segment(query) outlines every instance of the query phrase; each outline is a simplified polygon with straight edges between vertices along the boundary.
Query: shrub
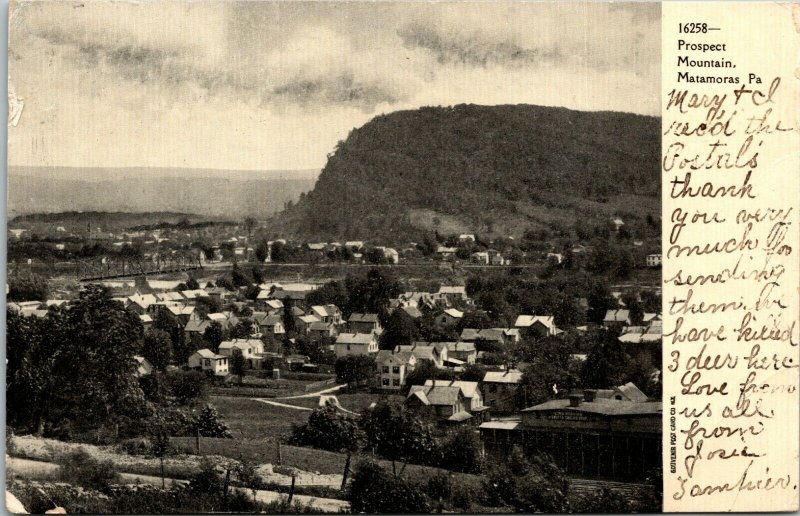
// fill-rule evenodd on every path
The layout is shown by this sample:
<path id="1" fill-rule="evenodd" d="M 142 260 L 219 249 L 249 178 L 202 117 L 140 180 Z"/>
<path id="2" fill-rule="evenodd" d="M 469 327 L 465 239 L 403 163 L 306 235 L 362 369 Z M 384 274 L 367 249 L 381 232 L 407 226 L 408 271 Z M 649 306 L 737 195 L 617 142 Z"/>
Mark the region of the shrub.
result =
<path id="1" fill-rule="evenodd" d="M 222 420 L 215 408 L 210 405 L 206 405 L 197 417 L 195 424 L 201 436 L 206 437 L 229 438 L 233 437 L 227 425 Z"/>
<path id="2" fill-rule="evenodd" d="M 446 500 L 450 498 L 452 493 L 452 486 L 450 476 L 445 473 L 439 473 L 429 477 L 427 484 L 427 492 L 431 499 L 436 500 Z"/>
<path id="3" fill-rule="evenodd" d="M 371 461 L 360 463 L 355 472 L 350 487 L 348 497 L 351 503 L 352 511 L 356 513 L 364 512 L 369 513 L 425 513 L 430 512 L 431 506 L 423 487 L 408 483 L 405 479 L 394 477 L 376 463 Z"/>
<path id="4" fill-rule="evenodd" d="M 122 441 L 118 446 L 121 451 L 129 455 L 147 455 L 151 454 L 152 448 L 152 444 L 149 439 L 142 437 L 137 438 L 133 438 Z"/>
<path id="5" fill-rule="evenodd" d="M 289 441 L 290 444 L 319 448 L 331 451 L 356 451 L 364 440 L 364 433 L 360 430 L 356 421 L 351 417 L 341 412 L 336 407 L 323 407 L 313 411 L 306 424 L 295 427 Z"/>
<path id="6" fill-rule="evenodd" d="M 120 483 L 120 476 L 111 460 L 101 461 L 95 458 L 84 449 L 80 449 L 67 455 L 62 459 L 59 471 L 59 478 L 64 481 L 103 492 L 107 492 L 112 484 Z"/>

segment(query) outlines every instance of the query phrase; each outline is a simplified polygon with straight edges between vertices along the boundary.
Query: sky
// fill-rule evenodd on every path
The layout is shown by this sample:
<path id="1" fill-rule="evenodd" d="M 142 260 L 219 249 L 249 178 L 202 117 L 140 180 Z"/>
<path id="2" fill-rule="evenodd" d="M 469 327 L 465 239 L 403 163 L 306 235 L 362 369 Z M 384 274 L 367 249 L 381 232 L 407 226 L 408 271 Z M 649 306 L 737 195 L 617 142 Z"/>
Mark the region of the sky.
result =
<path id="1" fill-rule="evenodd" d="M 526 103 L 584 110 L 609 110 L 658 115 L 660 79 L 660 5 L 652 3 L 610 4 L 479 3 L 175 2 L 26 1 L 12 6 L 10 17 L 9 88 L 24 107 L 15 126 L 9 127 L 9 161 L 10 165 L 93 167 L 175 167 L 256 170 L 321 169 L 339 140 L 377 115 L 422 106 L 470 103 L 489 105 Z"/>

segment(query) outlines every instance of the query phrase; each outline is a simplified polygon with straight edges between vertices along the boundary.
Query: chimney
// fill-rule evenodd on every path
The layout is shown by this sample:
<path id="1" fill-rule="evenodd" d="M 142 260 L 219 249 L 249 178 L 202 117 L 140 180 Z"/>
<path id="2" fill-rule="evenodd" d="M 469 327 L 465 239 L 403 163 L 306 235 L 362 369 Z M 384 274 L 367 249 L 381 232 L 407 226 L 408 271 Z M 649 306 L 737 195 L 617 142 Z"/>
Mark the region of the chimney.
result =
<path id="1" fill-rule="evenodd" d="M 585 389 L 584 392 L 584 401 L 587 402 L 594 402 L 596 398 L 597 391 L 593 389 Z"/>
<path id="2" fill-rule="evenodd" d="M 570 407 L 578 407 L 580 404 L 583 398 L 583 396 L 579 394 L 573 394 L 569 395 Z"/>

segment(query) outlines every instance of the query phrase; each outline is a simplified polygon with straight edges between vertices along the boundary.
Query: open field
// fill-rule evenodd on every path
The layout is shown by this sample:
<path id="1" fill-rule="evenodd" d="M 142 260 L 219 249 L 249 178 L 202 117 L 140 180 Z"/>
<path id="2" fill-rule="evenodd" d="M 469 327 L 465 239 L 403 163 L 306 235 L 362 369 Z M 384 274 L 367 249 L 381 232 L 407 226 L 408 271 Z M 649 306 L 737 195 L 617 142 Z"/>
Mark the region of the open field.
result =
<path id="1" fill-rule="evenodd" d="M 231 430 L 236 440 L 242 439 L 257 439 L 274 442 L 281 437 L 291 434 L 293 424 L 301 424 L 306 422 L 309 412 L 267 405 L 247 398 L 211 396 L 211 401 Z"/>

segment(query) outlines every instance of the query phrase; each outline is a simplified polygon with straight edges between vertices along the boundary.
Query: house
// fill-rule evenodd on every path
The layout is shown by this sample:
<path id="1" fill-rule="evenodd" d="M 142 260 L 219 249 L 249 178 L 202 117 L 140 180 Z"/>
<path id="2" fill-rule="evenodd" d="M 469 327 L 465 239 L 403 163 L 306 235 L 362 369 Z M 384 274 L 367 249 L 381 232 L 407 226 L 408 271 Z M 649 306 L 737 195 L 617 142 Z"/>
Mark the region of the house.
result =
<path id="1" fill-rule="evenodd" d="M 440 256 L 441 258 L 446 260 L 455 258 L 456 253 L 458 248 L 452 247 L 438 246 L 436 250 L 436 254 Z"/>
<path id="2" fill-rule="evenodd" d="M 505 259 L 500 251 L 493 249 L 487 249 L 488 261 L 488 265 L 495 265 L 500 266 L 508 264 L 506 259 Z"/>
<path id="3" fill-rule="evenodd" d="M 437 315 L 435 319 L 438 324 L 443 325 L 453 325 L 457 323 L 463 316 L 463 312 L 455 309 L 446 309 L 441 314 Z"/>
<path id="4" fill-rule="evenodd" d="M 140 316 L 139 314 L 140 321 L 142 324 L 143 329 L 146 330 L 153 327 L 153 320 L 151 316 L 148 314 L 141 314 Z"/>
<path id="5" fill-rule="evenodd" d="M 515 323 L 515 327 L 527 329 L 528 332 L 539 337 L 553 336 L 562 333 L 555 325 L 553 316 L 545 316 L 519 315 Z"/>
<path id="6" fill-rule="evenodd" d="M 133 357 L 133 358 L 136 363 L 136 369 L 135 376 L 139 377 L 145 376 L 153 373 L 154 368 L 150 362 L 146 358 L 137 355 Z"/>
<path id="7" fill-rule="evenodd" d="M 374 333 L 345 333 L 338 335 L 334 347 L 334 352 L 338 358 L 350 355 L 368 355 L 378 352 L 378 343 Z"/>
<path id="8" fill-rule="evenodd" d="M 658 267 L 662 265 L 662 254 L 650 254 L 646 256 L 646 267 Z"/>
<path id="9" fill-rule="evenodd" d="M 205 371 L 210 371 L 217 376 L 227 376 L 229 369 L 229 357 L 214 353 L 208 349 L 201 349 L 192 354 L 188 359 L 188 367 L 192 369 L 199 369 Z"/>
<path id="10" fill-rule="evenodd" d="M 447 342 L 448 357 L 450 360 L 455 359 L 459 360 L 466 364 L 474 364 L 476 360 L 477 354 L 476 348 L 474 342 Z"/>
<path id="11" fill-rule="evenodd" d="M 338 329 L 336 325 L 332 323 L 323 321 L 316 321 L 311 324 L 308 329 L 308 336 L 315 340 L 318 340 L 324 337 L 332 338 L 338 336 Z"/>
<path id="12" fill-rule="evenodd" d="M 485 408 L 482 395 L 480 391 L 478 382 L 446 380 L 427 379 L 424 386 L 454 386 L 460 388 L 462 394 L 465 399 L 466 403 L 465 409 L 470 412 L 476 412 L 483 411 Z"/>
<path id="13" fill-rule="evenodd" d="M 439 294 L 446 298 L 448 302 L 451 306 L 457 303 L 462 302 L 469 302 L 469 298 L 467 295 L 465 286 L 440 286 L 438 293 Z"/>
<path id="14" fill-rule="evenodd" d="M 342 324 L 342 313 L 336 305 L 330 304 L 326 305 L 316 305 L 311 307 L 310 313 L 316 316 L 323 322 L 338 325 Z"/>
<path id="15" fill-rule="evenodd" d="M 521 384 L 523 375 L 521 371 L 514 369 L 507 369 L 503 371 L 489 371 L 485 373 L 482 384 L 482 391 L 484 403 L 489 407 L 498 412 L 507 412 L 514 409 L 516 395 L 518 387 Z"/>
<path id="16" fill-rule="evenodd" d="M 409 352 L 396 352 L 388 350 L 379 350 L 376 356 L 376 362 L 378 370 L 378 387 L 383 390 L 392 390 L 396 391 L 402 389 L 405 385 L 406 378 L 408 374 L 416 365 L 417 361 L 415 356 Z"/>
<path id="17" fill-rule="evenodd" d="M 263 358 L 262 355 L 264 352 L 264 343 L 259 339 L 232 339 L 234 340 L 223 341 L 219 347 L 219 354 L 226 357 L 230 358 L 234 355 L 234 350 L 239 350 L 246 362 L 248 368 L 257 368 Z"/>
<path id="18" fill-rule="evenodd" d="M 136 294 L 128 297 L 125 304 L 125 308 L 138 314 L 141 315 L 145 314 L 150 306 L 158 301 L 156 297 L 152 294 L 140 294 Z"/>
<path id="19" fill-rule="evenodd" d="M 624 221 L 619 217 L 615 217 L 611 219 L 611 223 L 616 231 L 618 232 L 619 231 L 621 227 L 625 225 Z"/>
<path id="20" fill-rule="evenodd" d="M 371 333 L 382 329 L 379 319 L 377 314 L 363 313 L 353 313 L 348 320 L 348 328 L 350 332 L 357 333 Z"/>
<path id="21" fill-rule="evenodd" d="M 479 251 L 471 254 L 471 261 L 476 264 L 483 265 L 489 265 L 490 262 L 489 253 L 485 251 Z"/>
<path id="22" fill-rule="evenodd" d="M 414 355 L 417 361 L 424 360 L 429 360 L 438 368 L 443 368 L 448 357 L 448 352 L 446 343 L 435 343 L 415 342 L 410 345 L 400 345 L 395 347 L 395 352 L 409 352 Z"/>
<path id="23" fill-rule="evenodd" d="M 188 340 L 192 340 L 192 338 L 202 336 L 211 324 L 212 321 L 208 319 L 190 319 L 184 328 L 184 334 Z"/>
<path id="24" fill-rule="evenodd" d="M 355 252 L 361 250 L 364 246 L 364 242 L 362 241 L 349 241 L 345 242 L 344 246 L 348 248 L 352 251 Z"/>
<path id="25" fill-rule="evenodd" d="M 455 386 L 443 386 L 413 385 L 409 391 L 405 404 L 410 409 L 432 419 L 443 421 L 451 420 L 455 422 L 459 422 L 469 418 L 467 411 L 468 406 L 461 389 Z"/>
<path id="26" fill-rule="evenodd" d="M 320 320 L 317 316 L 311 315 L 303 315 L 295 318 L 295 328 L 298 333 L 303 334 L 308 334 L 310 327 L 313 323 L 320 322 Z"/>
<path id="27" fill-rule="evenodd" d="M 259 331 L 263 334 L 270 334 L 276 337 L 278 337 L 285 334 L 285 330 L 282 316 L 277 314 L 269 314 L 261 312 L 257 316 L 255 312 L 253 316 L 254 323 L 258 325 Z"/>
<path id="28" fill-rule="evenodd" d="M 631 324 L 629 310 L 625 309 L 620 309 L 618 310 L 608 310 L 605 315 L 603 321 L 603 326 L 610 329 L 617 329 L 621 330 L 622 327 L 627 326 Z"/>
<path id="29" fill-rule="evenodd" d="M 458 241 L 461 242 L 475 242 L 476 239 L 474 234 L 462 234 L 458 236 Z"/>
<path id="30" fill-rule="evenodd" d="M 207 288 L 206 291 L 210 297 L 221 303 L 225 301 L 232 293 L 223 287 L 213 287 L 211 288 Z"/>
<path id="31" fill-rule="evenodd" d="M 413 319 L 417 319 L 421 317 L 422 316 L 422 312 L 415 306 L 405 306 L 399 309 L 401 309 L 402 310 Z"/>

